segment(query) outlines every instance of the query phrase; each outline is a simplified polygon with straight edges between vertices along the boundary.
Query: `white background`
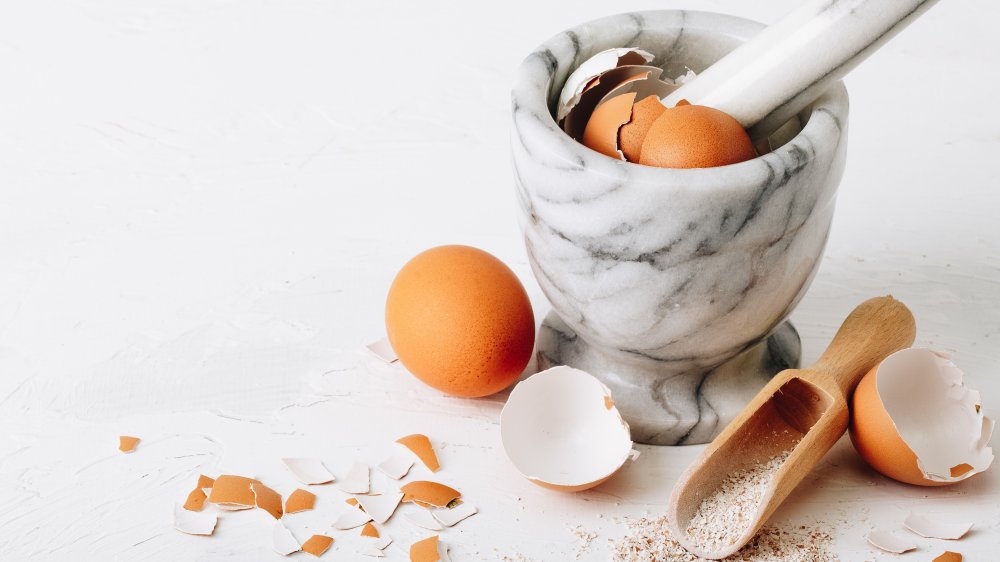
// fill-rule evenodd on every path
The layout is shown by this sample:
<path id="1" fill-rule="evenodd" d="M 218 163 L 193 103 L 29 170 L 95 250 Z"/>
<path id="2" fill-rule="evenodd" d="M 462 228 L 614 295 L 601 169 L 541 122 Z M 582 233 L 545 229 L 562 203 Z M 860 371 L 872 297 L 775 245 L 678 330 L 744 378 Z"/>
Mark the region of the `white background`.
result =
<path id="1" fill-rule="evenodd" d="M 433 437 L 445 468 L 437 477 L 459 488 L 482 512 L 441 535 L 457 559 L 606 560 L 606 541 L 625 532 L 618 516 L 661 513 L 674 478 L 701 448 L 643 448 L 640 459 L 611 482 L 591 492 L 567 496 L 539 489 L 515 474 L 499 447 L 498 414 L 503 396 L 473 401 L 446 398 L 359 351 L 363 343 L 381 336 L 383 299 L 394 272 L 411 256 L 435 244 L 464 243 L 484 248 L 507 262 L 522 277 L 541 319 L 548 307 L 530 274 L 517 228 L 507 149 L 509 85 L 519 60 L 547 37 L 581 21 L 621 11 L 674 7 L 709 9 L 773 22 L 796 1 L 427 3 L 259 1 L 32 1 L 0 5 L 0 560 L 270 560 L 270 517 L 259 511 L 226 515 L 212 538 L 184 536 L 171 528 L 172 504 L 184 498 L 200 473 L 253 472 L 285 494 L 296 487 L 280 456 L 320 456 L 338 476 L 357 458 L 374 463 L 394 438 L 419 430 Z M 1000 210 L 999 7 L 989 0 L 943 1 L 852 74 L 847 81 L 852 100 L 849 156 L 826 258 L 808 295 L 792 316 L 803 337 L 805 361 L 815 360 L 848 310 L 867 297 L 890 292 L 911 306 L 918 320 L 918 343 L 951 352 L 994 416 L 1000 412 Z M 1000 528 L 1000 471 L 948 489 L 920 489 L 894 484 L 866 469 L 846 440 L 840 443 L 776 517 L 798 523 L 819 519 L 836 532 L 844 560 L 878 559 L 860 536 L 872 524 L 896 529 L 908 509 L 975 520 L 978 528 L 960 544 L 920 540 L 923 551 L 905 559 L 929 559 L 947 546 L 974 561 L 995 560 Z M 288 525 L 300 540 L 328 529 L 345 495 L 327 486 L 313 512 L 288 517 Z M 425 535 L 397 515 L 386 530 L 396 539 L 389 560 L 405 560 L 408 543 Z M 354 560 L 353 533 L 341 533 L 328 559 Z M 116 453 L 119 433 L 143 437 L 136 454 Z M 578 525 L 598 537 L 585 549 L 569 529 Z"/>

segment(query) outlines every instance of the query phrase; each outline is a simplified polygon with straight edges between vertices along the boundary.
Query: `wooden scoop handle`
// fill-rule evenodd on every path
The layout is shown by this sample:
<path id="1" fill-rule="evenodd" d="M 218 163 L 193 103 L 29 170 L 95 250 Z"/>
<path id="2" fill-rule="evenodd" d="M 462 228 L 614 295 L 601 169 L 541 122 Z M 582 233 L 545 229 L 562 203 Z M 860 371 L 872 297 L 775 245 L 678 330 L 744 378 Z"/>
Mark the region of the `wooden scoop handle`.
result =
<path id="1" fill-rule="evenodd" d="M 911 312 L 904 304 L 890 296 L 871 298 L 857 306 L 845 320 L 827 349 L 810 370 L 821 373 L 847 397 L 863 376 L 887 356 L 901 349 L 911 346 L 915 339 L 916 331 L 915 321 Z"/>

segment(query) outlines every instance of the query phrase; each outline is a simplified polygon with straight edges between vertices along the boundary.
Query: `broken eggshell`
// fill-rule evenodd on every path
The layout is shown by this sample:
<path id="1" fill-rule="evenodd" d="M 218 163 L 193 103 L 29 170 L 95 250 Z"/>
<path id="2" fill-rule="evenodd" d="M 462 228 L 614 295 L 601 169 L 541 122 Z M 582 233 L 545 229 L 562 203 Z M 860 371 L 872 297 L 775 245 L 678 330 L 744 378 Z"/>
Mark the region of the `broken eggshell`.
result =
<path id="1" fill-rule="evenodd" d="M 594 81 L 607 71 L 624 66 L 643 65 L 653 60 L 654 55 L 644 50 L 632 48 L 614 48 L 597 53 L 578 66 L 567 78 L 561 91 L 557 109 L 557 120 L 561 122 L 579 102 L 583 93 Z"/>
<path id="2" fill-rule="evenodd" d="M 892 354 L 869 372 L 859 384 L 852 398 L 850 435 L 857 451 L 875 470 L 891 478 L 914 485 L 937 486 L 959 482 L 985 470 L 991 465 L 994 455 L 988 444 L 992 433 L 994 422 L 983 414 L 979 392 L 967 388 L 962 384 L 963 373 L 944 354 L 923 348 L 908 348 Z"/>
<path id="3" fill-rule="evenodd" d="M 571 492 L 586 490 L 604 482 L 620 469 L 632 454 L 632 443 L 629 428 L 614 405 L 610 390 L 596 378 L 586 372 L 565 366 L 557 366 L 536 374 L 518 384 L 511 393 L 501 413 L 501 438 L 505 452 L 517 470 L 531 481 L 549 489 Z"/>

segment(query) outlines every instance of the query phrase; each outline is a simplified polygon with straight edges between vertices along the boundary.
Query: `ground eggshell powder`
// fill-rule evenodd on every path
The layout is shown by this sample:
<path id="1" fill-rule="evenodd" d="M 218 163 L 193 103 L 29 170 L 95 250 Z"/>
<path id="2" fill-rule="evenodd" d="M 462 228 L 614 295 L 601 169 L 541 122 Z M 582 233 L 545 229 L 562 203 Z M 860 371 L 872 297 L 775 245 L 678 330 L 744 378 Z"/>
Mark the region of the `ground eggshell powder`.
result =
<path id="1" fill-rule="evenodd" d="M 730 547 L 752 527 L 764 495 L 774 475 L 791 454 L 789 450 L 764 462 L 760 462 L 746 469 L 728 476 L 714 492 L 703 500 L 685 531 L 686 539 L 704 551 L 715 552 Z"/>

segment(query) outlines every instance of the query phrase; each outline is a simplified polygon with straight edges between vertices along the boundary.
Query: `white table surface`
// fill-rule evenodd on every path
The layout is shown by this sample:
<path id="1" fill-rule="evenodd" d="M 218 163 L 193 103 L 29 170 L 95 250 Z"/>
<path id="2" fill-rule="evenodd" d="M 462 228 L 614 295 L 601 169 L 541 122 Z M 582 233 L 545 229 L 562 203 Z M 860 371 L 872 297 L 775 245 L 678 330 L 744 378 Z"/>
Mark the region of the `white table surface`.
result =
<path id="1" fill-rule="evenodd" d="M 516 474 L 499 447 L 499 397 L 466 401 L 443 396 L 362 352 L 362 343 L 382 336 L 382 302 L 394 272 L 412 255 L 435 244 L 463 243 L 485 248 L 510 264 L 527 286 L 540 320 L 548 308 L 529 271 L 516 223 L 507 149 L 509 84 L 518 61 L 546 37 L 577 22 L 619 11 L 693 6 L 772 22 L 797 2 L 701 1 L 434 3 L 430 2 L 36 1 L 0 4 L 0 546 L 0 560 L 270 560 L 270 518 L 260 510 L 224 515 L 213 538 L 186 536 L 172 529 L 172 505 L 185 497 L 199 473 L 250 472 L 287 494 L 296 484 L 278 460 L 284 456 L 317 456 L 339 475 L 357 458 L 374 463 L 392 439 L 419 430 L 434 438 L 444 467 L 437 477 L 458 487 L 482 512 L 441 535 L 457 560 L 606 560 L 608 541 L 625 532 L 620 517 L 662 513 L 673 480 L 701 448 L 640 447 L 641 458 L 610 482 L 590 492 L 567 496 L 537 488 Z M 848 310 L 867 297 L 890 292 L 910 305 L 918 320 L 918 342 L 951 352 L 994 416 L 1000 411 L 1000 165 L 999 5 L 988 0 L 943 1 L 848 78 L 852 104 L 849 159 L 826 257 L 811 290 L 792 317 L 803 337 L 805 361 L 815 360 Z M 837 531 L 836 547 L 845 560 L 890 560 L 864 544 L 861 533 L 875 523 L 896 530 L 908 509 L 976 520 L 975 531 L 960 543 L 918 540 L 923 549 L 900 560 L 929 560 L 948 547 L 977 562 L 1000 557 L 1000 469 L 946 490 L 898 485 L 869 471 L 844 439 L 776 516 L 793 523 L 817 521 Z M 328 529 L 345 494 L 319 486 L 317 510 L 287 518 L 299 540 Z M 387 560 L 405 560 L 409 543 L 423 535 L 396 514 Z M 355 560 L 351 533 L 340 533 L 326 560 Z M 116 452 L 119 433 L 144 439 L 132 456 Z M 587 548 L 572 532 L 577 528 L 598 535 Z"/>

